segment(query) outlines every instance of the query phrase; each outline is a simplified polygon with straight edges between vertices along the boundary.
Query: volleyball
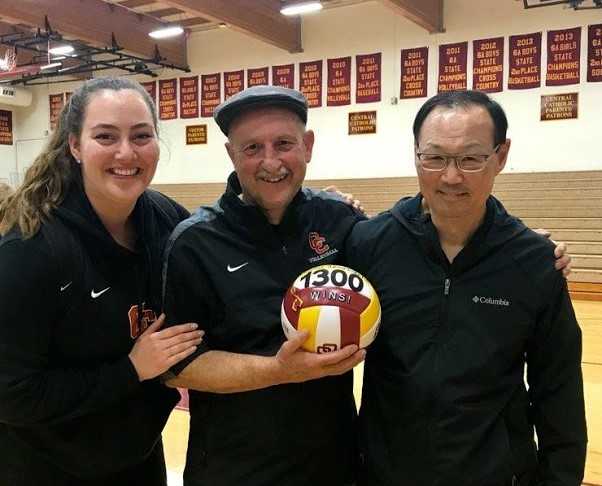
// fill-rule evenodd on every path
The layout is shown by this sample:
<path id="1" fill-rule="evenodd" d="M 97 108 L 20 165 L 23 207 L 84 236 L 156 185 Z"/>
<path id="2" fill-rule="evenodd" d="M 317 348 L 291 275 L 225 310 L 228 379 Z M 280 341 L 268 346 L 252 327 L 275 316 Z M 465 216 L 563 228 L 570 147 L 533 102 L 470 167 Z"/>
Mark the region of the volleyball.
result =
<path id="1" fill-rule="evenodd" d="M 368 280 L 357 272 L 347 267 L 336 265 L 321 265 L 308 270 L 297 277 L 284 296 L 281 308 L 281 320 L 285 335 L 289 338 L 296 331 L 309 331 L 309 337 L 302 346 L 307 351 L 321 353 L 335 351 L 353 343 L 362 348 L 366 347 L 376 338 L 381 318 L 381 307 L 377 294 Z"/>

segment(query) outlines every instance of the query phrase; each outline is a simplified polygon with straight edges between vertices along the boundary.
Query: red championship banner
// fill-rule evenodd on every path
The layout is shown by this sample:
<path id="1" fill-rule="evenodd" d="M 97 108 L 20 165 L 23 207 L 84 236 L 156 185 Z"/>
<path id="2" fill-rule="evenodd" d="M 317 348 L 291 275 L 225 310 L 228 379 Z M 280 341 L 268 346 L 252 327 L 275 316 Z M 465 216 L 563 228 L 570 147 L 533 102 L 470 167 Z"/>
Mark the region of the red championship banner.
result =
<path id="1" fill-rule="evenodd" d="M 49 95 L 50 121 L 50 129 L 54 130 L 56 127 L 60 113 L 64 105 L 64 93 L 54 94 Z"/>
<path id="2" fill-rule="evenodd" d="M 177 118 L 177 79 L 170 79 L 166 80 L 159 80 L 159 102 L 158 107 L 160 120 L 169 120 Z"/>
<path id="3" fill-rule="evenodd" d="M 542 36 L 541 32 L 511 36 L 509 37 L 509 66 L 508 89 L 527 89 L 540 87 L 541 83 L 541 42 Z"/>
<path id="4" fill-rule="evenodd" d="M 12 115 L 12 111 L 6 110 L 0 110 L 0 145 L 13 145 L 13 132 Z"/>
<path id="5" fill-rule="evenodd" d="M 460 90 L 467 90 L 467 60 L 468 42 L 461 42 L 459 43 L 439 45 L 439 65 L 438 88 L 438 92 Z"/>
<path id="6" fill-rule="evenodd" d="M 216 74 L 204 75 L 201 76 L 201 117 L 211 117 L 215 108 L 221 103 L 221 73 L 214 73 Z"/>
<path id="7" fill-rule="evenodd" d="M 381 100 L 381 53 L 375 53 L 373 54 L 356 56 L 356 103 L 362 103 L 377 102 Z"/>
<path id="8" fill-rule="evenodd" d="M 145 89 L 155 104 L 156 106 L 157 102 L 157 94 L 156 81 L 151 81 L 149 82 L 142 82 L 140 83 Z"/>
<path id="9" fill-rule="evenodd" d="M 286 65 L 277 65 L 272 67 L 272 84 L 275 86 L 279 86 L 294 89 L 294 64 L 290 64 Z"/>
<path id="10" fill-rule="evenodd" d="M 423 48 L 401 49 L 401 78 L 400 99 L 406 99 L 423 97 L 427 97 L 428 60 L 428 47 L 421 47 Z"/>
<path id="11" fill-rule="evenodd" d="M 341 57 L 343 58 L 328 59 L 327 62 L 327 106 L 338 106 L 349 105 L 351 101 L 351 57 Z"/>
<path id="12" fill-rule="evenodd" d="M 224 72 L 224 95 L 225 99 L 227 99 L 243 90 L 244 90 L 244 70 L 237 70 L 239 71 Z"/>
<path id="13" fill-rule="evenodd" d="M 299 89 L 307 99 L 309 108 L 322 107 L 322 60 L 317 61 L 299 63 Z"/>
<path id="14" fill-rule="evenodd" d="M 587 82 L 598 82 L 602 81 L 602 24 L 588 26 L 588 47 L 587 70 Z"/>
<path id="15" fill-rule="evenodd" d="M 249 87 L 261 85 L 268 85 L 269 83 L 268 78 L 269 74 L 269 70 L 268 66 L 263 68 L 255 68 L 247 70 L 247 86 Z"/>
<path id="16" fill-rule="evenodd" d="M 180 118 L 197 118 L 199 114 L 198 77 L 199 76 L 194 76 L 190 77 L 183 77 L 179 79 L 179 88 L 180 110 Z"/>
<path id="17" fill-rule="evenodd" d="M 501 92 L 503 89 L 503 70 L 504 48 L 504 37 L 484 39 L 473 41 L 473 89 L 488 93 Z"/>
<path id="18" fill-rule="evenodd" d="M 587 82 L 598 82 L 602 81 L 602 24 L 588 26 L 588 45 L 587 78 Z"/>
<path id="19" fill-rule="evenodd" d="M 554 30 L 547 32 L 547 65 L 546 86 L 552 86 L 576 84 L 580 83 L 580 63 L 581 27 L 577 27 L 572 29 Z"/>

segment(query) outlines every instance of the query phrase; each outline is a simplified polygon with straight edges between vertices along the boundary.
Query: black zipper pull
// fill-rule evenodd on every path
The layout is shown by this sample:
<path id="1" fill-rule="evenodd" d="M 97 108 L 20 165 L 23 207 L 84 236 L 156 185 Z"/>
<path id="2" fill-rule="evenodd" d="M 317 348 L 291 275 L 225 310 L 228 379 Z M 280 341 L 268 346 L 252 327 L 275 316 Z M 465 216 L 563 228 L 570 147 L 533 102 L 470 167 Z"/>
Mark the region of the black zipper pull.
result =
<path id="1" fill-rule="evenodd" d="M 284 245 L 283 244 L 282 248 L 281 248 L 284 255 L 288 255 L 288 251 L 286 246 Z"/>

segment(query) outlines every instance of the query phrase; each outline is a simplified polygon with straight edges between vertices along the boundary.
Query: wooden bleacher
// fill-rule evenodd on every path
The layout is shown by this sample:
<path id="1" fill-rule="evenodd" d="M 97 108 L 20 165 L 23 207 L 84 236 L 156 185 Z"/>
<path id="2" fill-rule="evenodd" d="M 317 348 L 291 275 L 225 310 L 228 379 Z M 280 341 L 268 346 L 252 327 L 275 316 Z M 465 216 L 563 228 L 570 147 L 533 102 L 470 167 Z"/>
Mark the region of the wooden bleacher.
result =
<path id="1" fill-rule="evenodd" d="M 497 177 L 494 192 L 510 212 L 520 217 L 532 228 L 545 228 L 551 232 L 554 239 L 567 242 L 573 258 L 573 271 L 569 279 L 569 286 L 573 297 L 584 300 L 602 300 L 602 171 L 583 171 L 577 172 L 521 173 L 505 173 Z M 359 199 L 369 214 L 375 214 L 392 206 L 401 196 L 414 194 L 419 190 L 416 177 L 320 180 L 307 181 L 307 186 L 319 188 L 334 184 L 343 192 L 351 192 Z M 154 188 L 172 197 L 191 210 L 202 204 L 212 204 L 224 190 L 224 183 L 156 184 Z"/>

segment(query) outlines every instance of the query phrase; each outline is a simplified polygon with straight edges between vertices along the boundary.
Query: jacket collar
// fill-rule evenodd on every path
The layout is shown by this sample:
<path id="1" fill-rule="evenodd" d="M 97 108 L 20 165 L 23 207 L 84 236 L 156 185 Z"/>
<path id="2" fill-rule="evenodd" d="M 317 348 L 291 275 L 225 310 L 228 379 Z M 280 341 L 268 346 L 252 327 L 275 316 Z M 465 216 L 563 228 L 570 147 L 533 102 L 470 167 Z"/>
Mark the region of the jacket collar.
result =
<path id="1" fill-rule="evenodd" d="M 447 266 L 453 267 L 458 271 L 468 268 L 512 239 L 527 229 L 525 225 L 518 219 L 508 214 L 502 203 L 493 196 L 489 196 L 486 202 L 486 212 L 484 220 L 463 249 L 454 260 L 453 265 L 450 265 L 441 248 L 436 227 L 432 222 L 430 215 L 422 212 L 422 195 L 419 194 L 411 198 L 405 198 L 397 202 L 391 212 L 396 221 L 412 234 L 431 258 Z"/>
<path id="2" fill-rule="evenodd" d="M 247 230 L 256 236 L 273 236 L 274 232 L 283 234 L 293 232 L 297 226 L 298 208 L 305 202 L 306 198 L 304 190 L 300 190 L 295 196 L 285 211 L 281 223 L 277 225 L 271 225 L 264 214 L 257 206 L 246 203 L 241 199 L 242 189 L 236 172 L 232 172 L 228 179 L 226 190 L 219 201 L 219 205 L 223 210 L 228 212 L 229 217 L 237 224 L 239 232 Z"/>
<path id="3" fill-rule="evenodd" d="M 65 224 L 75 230 L 86 241 L 91 241 L 96 246 L 110 253 L 126 255 L 131 254 L 131 252 L 117 244 L 103 224 L 95 211 L 84 190 L 81 180 L 76 180 L 71 183 L 70 188 L 63 202 L 54 210 L 53 215 L 58 218 Z M 137 236 L 137 246 L 145 246 L 145 240 L 155 236 L 147 234 L 149 229 L 154 228 L 154 222 L 150 220 L 154 217 L 153 211 L 148 210 L 151 203 L 145 191 L 138 199 L 133 211 L 133 215 Z"/>

